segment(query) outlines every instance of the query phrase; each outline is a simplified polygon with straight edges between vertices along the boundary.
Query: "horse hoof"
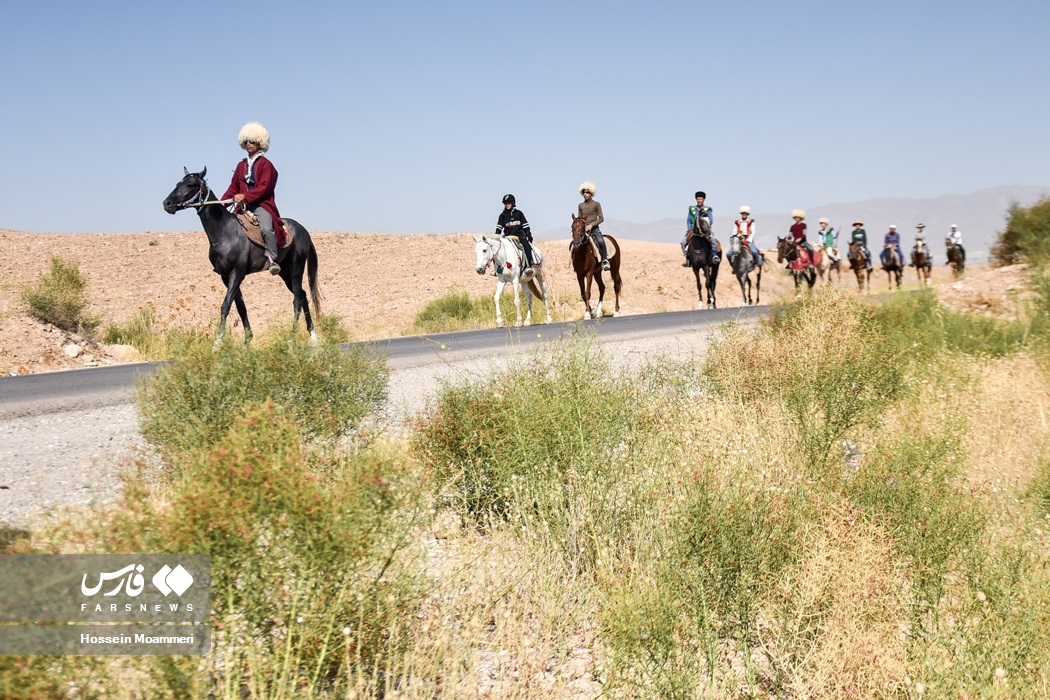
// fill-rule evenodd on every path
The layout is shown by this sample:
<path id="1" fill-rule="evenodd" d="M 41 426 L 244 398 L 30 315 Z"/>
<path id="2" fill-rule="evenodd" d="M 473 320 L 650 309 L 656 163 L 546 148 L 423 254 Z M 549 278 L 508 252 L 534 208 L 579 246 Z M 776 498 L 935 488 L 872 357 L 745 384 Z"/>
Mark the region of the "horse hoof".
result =
<path id="1" fill-rule="evenodd" d="M 319 345 L 319 339 L 315 331 L 310 331 L 310 345 L 315 347 Z"/>
<path id="2" fill-rule="evenodd" d="M 518 328 L 522 327 L 523 323 L 521 321 L 517 321 L 514 326 Z"/>
<path id="3" fill-rule="evenodd" d="M 503 328 L 504 326 L 504 324 L 502 320 L 498 320 L 496 324 L 496 327 L 499 328 Z"/>
<path id="4" fill-rule="evenodd" d="M 620 312 L 618 311 L 614 311 L 611 316 L 615 318 L 620 316 Z"/>
<path id="5" fill-rule="evenodd" d="M 589 320 L 591 319 L 591 315 L 590 312 L 586 312 L 586 310 L 583 315 L 583 320 Z"/>
<path id="6" fill-rule="evenodd" d="M 546 321 L 547 324 L 549 324 L 553 323 L 553 317 L 549 315 L 548 314 Z"/>
<path id="7" fill-rule="evenodd" d="M 532 325 L 532 323 L 530 319 L 526 319 L 526 320 L 523 325 L 527 327 Z"/>

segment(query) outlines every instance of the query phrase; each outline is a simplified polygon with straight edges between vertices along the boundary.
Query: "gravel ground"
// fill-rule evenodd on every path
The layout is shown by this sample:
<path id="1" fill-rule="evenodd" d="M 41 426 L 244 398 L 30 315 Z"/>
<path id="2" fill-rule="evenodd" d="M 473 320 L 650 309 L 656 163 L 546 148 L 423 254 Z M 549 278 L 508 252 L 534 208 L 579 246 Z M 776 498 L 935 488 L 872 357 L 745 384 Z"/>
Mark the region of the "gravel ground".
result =
<path id="1" fill-rule="evenodd" d="M 148 450 L 139 434 L 137 411 L 132 403 L 118 403 L 100 407 L 0 420 L 0 529 L 30 527 L 34 521 L 63 506 L 81 506 L 113 498 L 119 489 L 121 471 L 135 456 Z M 388 434 L 395 437 L 402 432 L 405 418 L 421 410 L 443 383 L 482 377 L 503 366 L 512 358 L 528 352 L 509 349 L 497 356 L 441 356 L 392 366 L 389 400 L 384 417 Z M 644 338 L 628 338 L 604 342 L 608 351 L 619 362 L 636 363 L 658 354 L 681 359 L 703 356 L 712 334 L 711 330 L 686 330 L 672 335 Z"/>

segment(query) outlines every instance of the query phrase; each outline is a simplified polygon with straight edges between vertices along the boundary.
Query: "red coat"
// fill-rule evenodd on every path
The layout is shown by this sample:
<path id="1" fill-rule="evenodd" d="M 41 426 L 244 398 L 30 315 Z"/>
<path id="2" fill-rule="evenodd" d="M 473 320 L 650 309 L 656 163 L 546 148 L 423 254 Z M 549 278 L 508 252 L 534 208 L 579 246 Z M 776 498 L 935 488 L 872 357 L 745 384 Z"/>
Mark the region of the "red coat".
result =
<path id="1" fill-rule="evenodd" d="M 280 222 L 280 216 L 275 201 L 274 195 L 278 174 L 272 163 L 262 154 L 255 161 L 253 167 L 254 186 L 250 188 L 245 180 L 245 174 L 247 170 L 247 159 L 242 159 L 237 165 L 230 185 L 221 199 L 230 199 L 236 194 L 243 194 L 246 198 L 245 203 L 250 209 L 260 205 L 272 216 L 279 245 L 283 244 L 284 234 Z"/>

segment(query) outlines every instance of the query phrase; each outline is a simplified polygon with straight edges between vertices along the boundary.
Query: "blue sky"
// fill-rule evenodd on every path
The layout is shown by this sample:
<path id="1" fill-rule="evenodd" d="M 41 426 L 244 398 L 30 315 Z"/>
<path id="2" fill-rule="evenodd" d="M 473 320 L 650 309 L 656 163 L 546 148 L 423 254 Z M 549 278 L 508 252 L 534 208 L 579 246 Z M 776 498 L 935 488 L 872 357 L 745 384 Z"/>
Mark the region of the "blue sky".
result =
<path id="1" fill-rule="evenodd" d="M 360 2 L 9 2 L 0 9 L 0 89 L 0 228 L 47 232 L 104 232 L 198 229 L 194 214 L 166 215 L 159 204 L 187 168 L 208 167 L 211 185 L 222 192 L 241 153 L 235 137 L 243 122 L 257 118 L 272 132 L 271 158 L 281 174 L 276 197 L 281 211 L 314 230 L 438 233 L 493 230 L 504 192 L 514 192 L 537 232 L 568 225 L 582 180 L 594 180 L 607 217 L 642 222 L 683 215 L 695 189 L 705 189 L 719 214 L 745 203 L 764 212 L 880 197 L 929 197 L 1006 184 L 1050 185 L 1050 142 L 1046 136 L 1050 97 L 1050 3 L 1044 2 L 677 2 L 506 3 Z"/>

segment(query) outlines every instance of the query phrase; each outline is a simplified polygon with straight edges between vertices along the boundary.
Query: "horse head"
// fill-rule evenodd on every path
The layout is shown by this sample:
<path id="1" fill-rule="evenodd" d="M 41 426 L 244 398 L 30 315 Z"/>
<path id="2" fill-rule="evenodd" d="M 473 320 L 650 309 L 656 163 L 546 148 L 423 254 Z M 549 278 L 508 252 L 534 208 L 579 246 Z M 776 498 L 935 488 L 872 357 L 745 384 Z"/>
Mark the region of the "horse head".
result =
<path id="1" fill-rule="evenodd" d="M 585 234 L 585 222 L 582 217 L 578 217 L 574 214 L 572 214 L 572 222 L 571 229 L 573 241 L 578 243 Z"/>
<path id="2" fill-rule="evenodd" d="M 795 250 L 796 245 L 792 238 L 777 236 L 777 249 L 778 253 L 777 262 L 782 263 L 786 260 L 790 261 L 794 259 L 791 254 Z"/>
<path id="3" fill-rule="evenodd" d="M 191 173 L 184 167 L 184 176 L 167 197 L 163 200 L 163 208 L 168 214 L 173 214 L 196 203 L 205 201 L 209 189 L 205 179 L 207 168 L 203 168 L 199 173 Z"/>
<path id="4" fill-rule="evenodd" d="M 475 236 L 476 271 L 480 275 L 484 275 L 489 263 L 493 262 L 498 251 L 498 242 L 486 236 Z"/>

